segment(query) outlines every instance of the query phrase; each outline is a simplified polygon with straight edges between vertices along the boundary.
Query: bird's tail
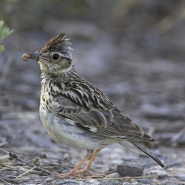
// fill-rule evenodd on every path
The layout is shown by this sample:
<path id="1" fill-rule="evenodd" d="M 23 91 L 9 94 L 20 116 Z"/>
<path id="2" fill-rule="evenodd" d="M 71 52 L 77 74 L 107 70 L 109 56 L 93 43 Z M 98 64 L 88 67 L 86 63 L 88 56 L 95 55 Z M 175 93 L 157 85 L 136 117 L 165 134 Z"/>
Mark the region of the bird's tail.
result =
<path id="1" fill-rule="evenodd" d="M 132 141 L 122 140 L 120 143 L 123 147 L 129 149 L 134 152 L 137 153 L 141 154 L 144 153 L 150 157 L 157 162 L 160 166 L 164 168 L 165 166 L 150 150 L 146 147 L 144 142 L 140 143 L 142 142 Z"/>
<path id="2" fill-rule="evenodd" d="M 164 168 L 165 166 L 151 151 L 142 143 L 132 142 L 132 144 L 147 155 L 157 162 L 160 166 Z"/>

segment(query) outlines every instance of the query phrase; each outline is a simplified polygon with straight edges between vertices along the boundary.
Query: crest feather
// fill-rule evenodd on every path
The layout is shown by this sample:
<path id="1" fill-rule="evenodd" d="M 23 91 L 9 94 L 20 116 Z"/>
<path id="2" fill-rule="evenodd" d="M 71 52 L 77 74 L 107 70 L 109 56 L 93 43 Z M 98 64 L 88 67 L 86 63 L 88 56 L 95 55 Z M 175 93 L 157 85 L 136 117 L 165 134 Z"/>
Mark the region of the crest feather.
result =
<path id="1" fill-rule="evenodd" d="M 58 35 L 49 40 L 42 49 L 41 52 L 42 53 L 54 51 L 57 51 L 61 53 L 66 57 L 70 59 L 72 59 L 72 55 L 71 52 L 72 48 L 70 46 L 72 45 L 71 42 L 69 42 L 70 39 L 66 37 L 66 34 L 62 33 Z"/>

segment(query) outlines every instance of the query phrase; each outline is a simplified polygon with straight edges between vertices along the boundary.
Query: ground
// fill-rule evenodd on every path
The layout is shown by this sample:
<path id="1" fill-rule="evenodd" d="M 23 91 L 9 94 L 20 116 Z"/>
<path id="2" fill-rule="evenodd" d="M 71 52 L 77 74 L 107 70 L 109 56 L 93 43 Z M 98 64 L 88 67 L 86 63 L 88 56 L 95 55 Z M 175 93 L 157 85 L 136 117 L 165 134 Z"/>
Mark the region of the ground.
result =
<path id="1" fill-rule="evenodd" d="M 126 185 L 133 184 L 169 184 L 174 185 L 185 184 L 185 123 L 185 103 L 184 99 L 185 89 L 185 72 L 183 30 L 183 20 L 179 19 L 175 25 L 164 26 L 165 20 L 161 19 L 152 28 L 135 25 L 121 25 L 122 21 L 109 20 L 112 27 L 109 27 L 107 22 L 101 26 L 86 20 L 75 21 L 70 19 L 60 20 L 52 17 L 42 22 L 42 29 L 34 27 L 28 29 L 27 25 L 22 24 L 22 29 L 17 29 L 5 42 L 5 51 L 0 56 L 0 179 L 0 184 L 67 184 L 111 184 L 122 184 Z M 73 44 L 73 62 L 78 73 L 104 91 L 113 103 L 146 132 L 159 141 L 158 145 L 151 150 L 165 163 L 167 168 L 163 169 L 150 159 L 124 150 L 120 145 L 114 144 L 102 150 L 98 155 L 92 166 L 92 171 L 98 174 L 105 174 L 98 177 L 70 179 L 62 179 L 55 176 L 54 172 L 63 173 L 73 168 L 85 155 L 86 151 L 55 143 L 51 139 L 42 125 L 39 118 L 40 74 L 39 64 L 33 61 L 23 62 L 21 58 L 24 53 L 29 52 L 39 51 L 48 40 L 61 32 L 65 32 Z M 116 172 L 117 165 L 121 164 L 125 161 L 136 162 L 145 165 L 144 173 L 138 177 L 120 177 Z M 133 21 L 132 16 L 136 19 L 134 23 L 140 24 L 132 11 L 129 21 Z M 19 23 L 19 19 L 15 17 L 15 22 Z M 150 23 L 154 23 L 154 19 L 149 19 Z M 120 16 L 116 14 L 117 18 L 119 20 Z"/>

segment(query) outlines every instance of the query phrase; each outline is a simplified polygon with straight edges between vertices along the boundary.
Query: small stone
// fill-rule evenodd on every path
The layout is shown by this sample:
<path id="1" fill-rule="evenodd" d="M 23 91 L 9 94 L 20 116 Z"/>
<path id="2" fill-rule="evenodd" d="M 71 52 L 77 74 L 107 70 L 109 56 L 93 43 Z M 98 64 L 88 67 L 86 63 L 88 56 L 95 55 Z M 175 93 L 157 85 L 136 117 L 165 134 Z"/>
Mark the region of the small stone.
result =
<path id="1" fill-rule="evenodd" d="M 123 164 L 117 166 L 117 171 L 119 175 L 123 177 L 128 176 L 132 177 L 135 176 L 141 176 L 143 173 L 145 166 L 146 165 L 142 165 L 137 163 L 124 162 Z"/>
<path id="2" fill-rule="evenodd" d="M 115 159 L 111 161 L 111 164 L 114 165 L 118 165 L 123 163 L 123 160 L 119 159 Z"/>
<path id="3" fill-rule="evenodd" d="M 18 179 L 22 182 L 26 182 L 30 180 L 30 178 L 28 177 L 22 177 Z"/>
<path id="4" fill-rule="evenodd" d="M 127 182 L 123 182 L 123 185 L 131 185 L 131 183 Z"/>
<path id="5" fill-rule="evenodd" d="M 69 160 L 70 159 L 70 155 L 67 153 L 66 152 L 63 156 L 63 160 Z"/>
<path id="6" fill-rule="evenodd" d="M 165 182 L 161 184 L 164 185 L 185 185 L 183 184 L 179 184 L 179 182 Z"/>
<path id="7" fill-rule="evenodd" d="M 137 185 L 138 183 L 135 179 L 131 179 L 130 181 L 132 185 Z"/>
<path id="8" fill-rule="evenodd" d="M 138 155 L 134 154 L 130 154 L 130 155 L 123 156 L 122 159 L 125 161 L 130 161 L 137 160 L 139 158 Z"/>
<path id="9" fill-rule="evenodd" d="M 112 179 L 110 180 L 103 180 L 101 183 L 101 185 L 119 185 L 120 184 L 118 180 Z"/>
<path id="10" fill-rule="evenodd" d="M 157 179 L 153 179 L 152 182 L 157 183 L 159 181 Z"/>
<path id="11" fill-rule="evenodd" d="M 117 153 L 113 153 L 114 154 L 111 154 L 110 158 L 112 159 L 110 160 L 121 159 L 121 156 Z"/>
<path id="12" fill-rule="evenodd" d="M 149 168 L 145 174 L 146 175 L 156 175 L 159 179 L 163 179 L 167 177 L 168 176 L 166 171 L 162 168 L 158 166 L 154 166 L 156 167 Z"/>
<path id="13" fill-rule="evenodd" d="M 149 179 L 139 179 L 136 181 L 142 184 L 150 184 L 151 182 L 151 180 Z"/>
<path id="14" fill-rule="evenodd" d="M 158 174 L 158 178 L 161 179 L 161 180 L 166 178 L 167 177 L 168 177 L 167 173 L 160 173 L 162 174 Z"/>
<path id="15" fill-rule="evenodd" d="M 185 181 L 185 174 L 179 174 L 175 175 L 175 177 L 182 181 Z"/>
<path id="16" fill-rule="evenodd" d="M 114 173 L 112 173 L 106 176 L 105 179 L 112 178 L 120 178 L 120 175 L 116 172 Z"/>
<path id="17" fill-rule="evenodd" d="M 55 178 L 52 176 L 47 178 L 46 177 L 46 182 L 49 182 L 53 180 Z"/>
<path id="18" fill-rule="evenodd" d="M 82 181 L 70 180 L 64 180 L 60 181 L 61 182 L 57 185 L 65 185 L 63 184 L 68 185 L 84 185 L 86 184 Z"/>
<path id="19" fill-rule="evenodd" d="M 100 185 L 100 182 L 95 179 L 87 179 L 85 182 L 86 185 Z"/>
<path id="20" fill-rule="evenodd" d="M 130 182 L 132 182 L 132 183 L 137 181 L 135 179 L 131 179 Z"/>

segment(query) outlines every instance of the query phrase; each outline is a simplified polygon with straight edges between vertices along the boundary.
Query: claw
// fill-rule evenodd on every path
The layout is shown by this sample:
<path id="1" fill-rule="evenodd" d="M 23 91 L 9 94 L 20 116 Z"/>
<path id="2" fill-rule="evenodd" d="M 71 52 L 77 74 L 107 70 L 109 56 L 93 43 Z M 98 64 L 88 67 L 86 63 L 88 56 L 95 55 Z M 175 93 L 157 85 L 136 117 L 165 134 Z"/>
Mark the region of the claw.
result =
<path id="1" fill-rule="evenodd" d="M 97 176 L 89 170 L 92 163 L 100 150 L 99 148 L 98 150 L 96 150 L 93 154 L 90 152 L 84 157 L 85 158 L 81 160 L 78 165 L 74 168 L 68 173 L 64 174 L 60 174 L 56 172 L 54 174 L 59 177 L 61 178 L 74 176 L 75 177 L 79 177 L 79 175 L 84 174 L 90 174 L 92 176 Z M 89 157 L 91 157 L 89 162 L 84 169 L 78 170 L 84 163 L 88 158 L 89 160 Z"/>
<path id="2" fill-rule="evenodd" d="M 96 177 L 97 175 L 90 171 L 91 170 L 81 169 L 83 170 L 78 170 L 74 172 L 72 171 L 68 173 L 63 174 L 57 173 L 59 172 L 54 172 L 54 175 L 60 178 L 68 178 L 72 177 L 81 178 L 82 173 L 84 176 L 87 175 L 89 176 L 85 176 L 88 178 L 92 176 Z"/>

